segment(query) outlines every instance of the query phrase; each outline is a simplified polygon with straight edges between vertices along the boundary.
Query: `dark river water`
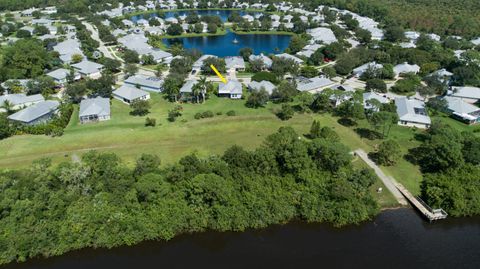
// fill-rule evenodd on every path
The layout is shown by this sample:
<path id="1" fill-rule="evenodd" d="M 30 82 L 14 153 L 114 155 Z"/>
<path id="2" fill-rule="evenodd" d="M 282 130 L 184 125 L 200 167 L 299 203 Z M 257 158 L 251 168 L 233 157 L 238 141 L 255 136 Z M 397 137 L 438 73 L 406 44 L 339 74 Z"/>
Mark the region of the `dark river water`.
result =
<path id="1" fill-rule="evenodd" d="M 413 210 L 406 209 L 384 211 L 373 220 L 359 225 L 337 229 L 325 224 L 309 224 L 296 222 L 285 225 L 276 225 L 267 229 L 250 231 L 239 233 L 224 233 L 210 232 L 180 236 L 169 242 L 147 242 L 131 247 L 122 247 L 109 250 L 104 249 L 75 251 L 62 256 L 46 259 L 34 259 L 22 264 L 11 264 L 4 268 L 183 268 L 388 268 L 480 268 L 480 218 L 448 219 L 430 224 L 419 217 Z"/>

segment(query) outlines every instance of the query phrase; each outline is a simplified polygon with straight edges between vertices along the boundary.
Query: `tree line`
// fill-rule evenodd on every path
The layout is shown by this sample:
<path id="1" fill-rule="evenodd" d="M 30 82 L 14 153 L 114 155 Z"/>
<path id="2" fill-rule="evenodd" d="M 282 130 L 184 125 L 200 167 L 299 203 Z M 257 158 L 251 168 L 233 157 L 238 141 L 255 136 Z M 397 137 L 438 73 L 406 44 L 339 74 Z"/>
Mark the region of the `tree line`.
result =
<path id="1" fill-rule="evenodd" d="M 233 146 L 222 154 L 201 158 L 193 154 L 184 157 L 175 164 L 161 167 L 159 158 L 155 155 L 143 154 L 131 168 L 124 165 L 117 155 L 110 153 L 89 152 L 83 155 L 80 162 L 65 162 L 53 167 L 48 159 L 37 160 L 30 168 L 0 171 L 0 262 L 23 261 L 29 257 L 59 255 L 68 251 L 88 247 L 110 247 L 134 244 L 144 240 L 167 240 L 181 233 L 199 232 L 209 229 L 219 231 L 242 231 L 248 228 L 262 228 L 275 223 L 284 223 L 295 218 L 311 222 L 330 222 L 337 226 L 360 222 L 369 219 L 378 212 L 378 206 L 368 189 L 377 179 L 371 171 L 352 168 L 349 149 L 338 142 L 335 137 L 322 132 L 312 140 L 302 139 L 292 128 L 282 127 L 275 133 L 267 137 L 262 146 L 252 151 L 248 151 L 239 146 Z"/>

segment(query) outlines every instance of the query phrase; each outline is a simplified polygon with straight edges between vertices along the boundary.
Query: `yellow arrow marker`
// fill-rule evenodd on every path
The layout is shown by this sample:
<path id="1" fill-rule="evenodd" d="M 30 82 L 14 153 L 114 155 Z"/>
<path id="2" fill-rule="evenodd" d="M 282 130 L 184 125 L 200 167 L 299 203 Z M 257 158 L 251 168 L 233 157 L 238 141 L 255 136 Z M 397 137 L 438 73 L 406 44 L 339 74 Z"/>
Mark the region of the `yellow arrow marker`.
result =
<path id="1" fill-rule="evenodd" d="M 213 64 L 209 66 L 211 67 L 211 68 L 216 74 L 225 85 L 227 83 L 227 81 L 220 73 Z"/>

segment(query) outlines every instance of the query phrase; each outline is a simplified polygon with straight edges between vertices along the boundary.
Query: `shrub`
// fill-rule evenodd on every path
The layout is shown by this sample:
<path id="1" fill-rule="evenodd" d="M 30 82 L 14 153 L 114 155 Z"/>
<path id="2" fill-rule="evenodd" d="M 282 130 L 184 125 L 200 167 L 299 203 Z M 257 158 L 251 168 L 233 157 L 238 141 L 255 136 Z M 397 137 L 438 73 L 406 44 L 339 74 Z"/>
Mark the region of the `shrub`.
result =
<path id="1" fill-rule="evenodd" d="M 231 110 L 227 112 L 226 115 L 229 116 L 236 116 L 236 112 L 233 110 Z"/>
<path id="2" fill-rule="evenodd" d="M 177 105 L 177 106 L 173 108 L 173 109 L 168 112 L 168 121 L 172 122 L 176 121 L 176 118 L 181 116 L 182 115 L 181 111 L 183 110 L 182 106 Z"/>
<path id="3" fill-rule="evenodd" d="M 148 127 L 148 126 L 155 127 L 156 125 L 156 120 L 155 118 L 151 118 L 147 117 L 145 121 L 145 126 Z"/>
<path id="4" fill-rule="evenodd" d="M 253 75 L 251 79 L 254 81 L 260 82 L 264 80 L 266 81 L 270 81 L 271 83 L 276 84 L 278 83 L 277 78 L 275 75 L 275 74 L 265 71 L 261 71 L 263 72 L 259 72 Z"/>
<path id="5" fill-rule="evenodd" d="M 218 116 L 223 115 L 223 112 L 220 111 L 216 113 L 216 115 L 220 115 Z"/>
<path id="6" fill-rule="evenodd" d="M 210 118 L 214 117 L 214 113 L 211 111 L 210 110 L 203 112 L 202 115 L 203 118 Z"/>
<path id="7" fill-rule="evenodd" d="M 276 112 L 277 117 L 278 117 L 282 120 L 288 120 L 293 117 L 294 113 L 294 112 L 293 108 L 289 105 L 287 104 L 283 104 L 280 110 Z"/>

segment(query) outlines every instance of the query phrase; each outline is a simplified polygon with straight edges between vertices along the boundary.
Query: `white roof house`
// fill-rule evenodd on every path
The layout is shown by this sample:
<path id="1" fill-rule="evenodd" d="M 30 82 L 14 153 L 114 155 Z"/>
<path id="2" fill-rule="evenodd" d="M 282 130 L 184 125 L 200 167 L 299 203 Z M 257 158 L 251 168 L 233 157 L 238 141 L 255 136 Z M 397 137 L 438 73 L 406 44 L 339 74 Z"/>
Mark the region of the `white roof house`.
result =
<path id="1" fill-rule="evenodd" d="M 138 75 L 131 76 L 127 78 L 124 82 L 126 85 L 129 85 L 133 87 L 138 87 L 143 90 L 157 92 L 161 92 L 162 90 L 163 80 L 157 77 L 151 77 L 143 75 L 137 74 Z"/>
<path id="2" fill-rule="evenodd" d="M 363 73 L 369 69 L 373 69 L 377 70 L 383 68 L 383 66 L 382 64 L 378 64 L 375 62 L 371 62 L 362 65 L 354 69 L 353 69 L 352 73 L 357 77 L 360 77 Z"/>
<path id="3" fill-rule="evenodd" d="M 425 103 L 419 100 L 413 99 L 409 99 L 405 97 L 395 98 L 395 103 L 397 108 L 397 112 L 399 119 L 398 124 L 401 125 L 420 128 L 427 128 L 431 125 L 431 120 L 427 113 L 425 106 Z"/>
<path id="4" fill-rule="evenodd" d="M 225 57 L 226 68 L 229 69 L 234 69 L 237 71 L 244 71 L 245 69 L 245 63 L 243 58 L 238 56 L 234 56 L 232 57 Z"/>
<path id="5" fill-rule="evenodd" d="M 110 118 L 110 102 L 109 98 L 96 97 L 96 98 L 82 100 L 80 104 L 79 117 L 81 123 L 95 122 L 109 120 Z"/>
<path id="6" fill-rule="evenodd" d="M 273 61 L 268 57 L 262 54 L 258 55 L 253 55 L 253 54 L 249 56 L 249 61 L 259 60 L 262 61 L 265 67 L 265 68 L 270 69 L 272 65 Z"/>
<path id="7" fill-rule="evenodd" d="M 52 78 L 53 78 L 56 83 L 61 84 L 67 83 L 67 78 L 70 74 L 71 73 L 70 70 L 64 68 L 60 68 L 45 74 L 48 76 Z M 82 77 L 80 75 L 77 71 L 74 71 L 74 80 L 78 80 Z"/>
<path id="8" fill-rule="evenodd" d="M 370 100 L 376 100 L 380 102 L 381 104 L 385 104 L 391 102 L 387 98 L 374 92 L 367 92 L 363 93 L 363 101 L 364 109 L 369 110 L 378 110 L 373 106 L 371 105 Z"/>
<path id="9" fill-rule="evenodd" d="M 251 81 L 248 85 L 248 88 L 252 91 L 259 91 L 263 88 L 264 89 L 268 92 L 269 95 L 271 95 L 273 91 L 276 87 L 274 84 L 269 81 L 266 81 L 264 80 L 259 82 L 255 81 Z"/>
<path id="10" fill-rule="evenodd" d="M 82 62 L 75 64 L 70 65 L 80 73 L 82 77 L 88 77 L 94 79 L 100 78 L 101 76 L 101 72 L 103 68 L 103 66 L 104 65 L 93 62 L 86 60 L 82 61 Z"/>
<path id="11" fill-rule="evenodd" d="M 413 65 L 409 64 L 406 62 L 403 63 L 395 66 L 394 66 L 393 70 L 396 76 L 398 76 L 401 74 L 412 73 L 416 74 L 420 71 L 420 67 L 418 65 L 414 64 Z"/>
<path id="12" fill-rule="evenodd" d="M 54 50 L 58 52 L 60 56 L 58 57 L 65 63 L 70 63 L 73 55 L 81 55 L 84 59 L 85 57 L 80 47 L 80 44 L 78 40 L 74 39 L 68 39 L 54 46 L 53 49 Z"/>
<path id="13" fill-rule="evenodd" d="M 476 106 L 466 102 L 461 98 L 449 96 L 445 96 L 444 99 L 447 101 L 448 109 L 452 112 L 453 116 L 471 124 L 480 122 L 480 108 Z"/>
<path id="14" fill-rule="evenodd" d="M 4 106 L 5 101 L 9 102 L 14 110 L 20 109 L 24 107 L 30 106 L 37 103 L 44 101 L 44 97 L 40 94 L 33 95 L 17 94 L 7 94 L 9 95 L 4 95 L 0 96 L 0 107 Z M 5 112 L 4 108 L 0 108 L 0 112 Z"/>
<path id="15" fill-rule="evenodd" d="M 480 100 L 480 88 L 476 87 L 468 86 L 453 86 L 450 95 L 454 97 L 458 97 L 464 99 L 464 101 L 470 103 L 474 103 Z"/>
<path id="16" fill-rule="evenodd" d="M 48 100 L 46 101 L 42 101 L 34 104 L 13 114 L 7 117 L 9 120 L 20 122 L 27 125 L 34 125 L 46 122 L 57 112 L 60 104 L 58 101 Z"/>
<path id="17" fill-rule="evenodd" d="M 330 87 L 334 85 L 334 82 L 327 78 L 321 77 L 316 77 L 312 78 L 302 78 L 297 81 L 297 90 L 303 92 L 308 92 L 313 93 L 320 92 L 326 88 Z"/>
<path id="18" fill-rule="evenodd" d="M 203 63 L 206 59 L 211 58 L 218 58 L 218 57 L 214 55 L 204 54 L 206 55 L 202 55 L 197 61 L 195 61 L 192 67 L 192 69 L 196 70 L 200 70 L 203 65 Z"/>
<path id="19" fill-rule="evenodd" d="M 470 41 L 472 43 L 476 46 L 480 45 L 480 37 L 477 38 Z"/>
<path id="20" fill-rule="evenodd" d="M 187 94 L 192 93 L 192 90 L 193 86 L 197 84 L 199 82 L 195 80 L 187 80 L 181 88 L 180 88 L 179 92 L 182 94 Z"/>
<path id="21" fill-rule="evenodd" d="M 125 103 L 129 104 L 133 102 L 133 101 L 142 100 L 146 100 L 150 99 L 150 94 L 147 92 L 128 85 L 123 85 L 116 90 L 112 92 L 113 97 Z"/>
<path id="22" fill-rule="evenodd" d="M 318 28 L 309 29 L 305 32 L 311 36 L 314 41 L 323 43 L 324 44 L 329 44 L 337 41 L 337 39 L 334 34 L 332 30 L 330 28 L 320 27 L 316 27 Z"/>
<path id="23" fill-rule="evenodd" d="M 276 54 L 275 57 L 287 59 L 291 59 L 292 60 L 296 63 L 298 64 L 302 64 L 304 61 L 301 59 L 292 55 L 285 53 L 281 53 L 283 54 Z"/>
<path id="24" fill-rule="evenodd" d="M 242 84 L 239 82 L 235 80 L 229 80 L 226 84 L 224 83 L 220 83 L 218 90 L 218 95 L 221 96 L 228 97 L 232 99 L 239 99 L 242 97 L 243 89 Z"/>

